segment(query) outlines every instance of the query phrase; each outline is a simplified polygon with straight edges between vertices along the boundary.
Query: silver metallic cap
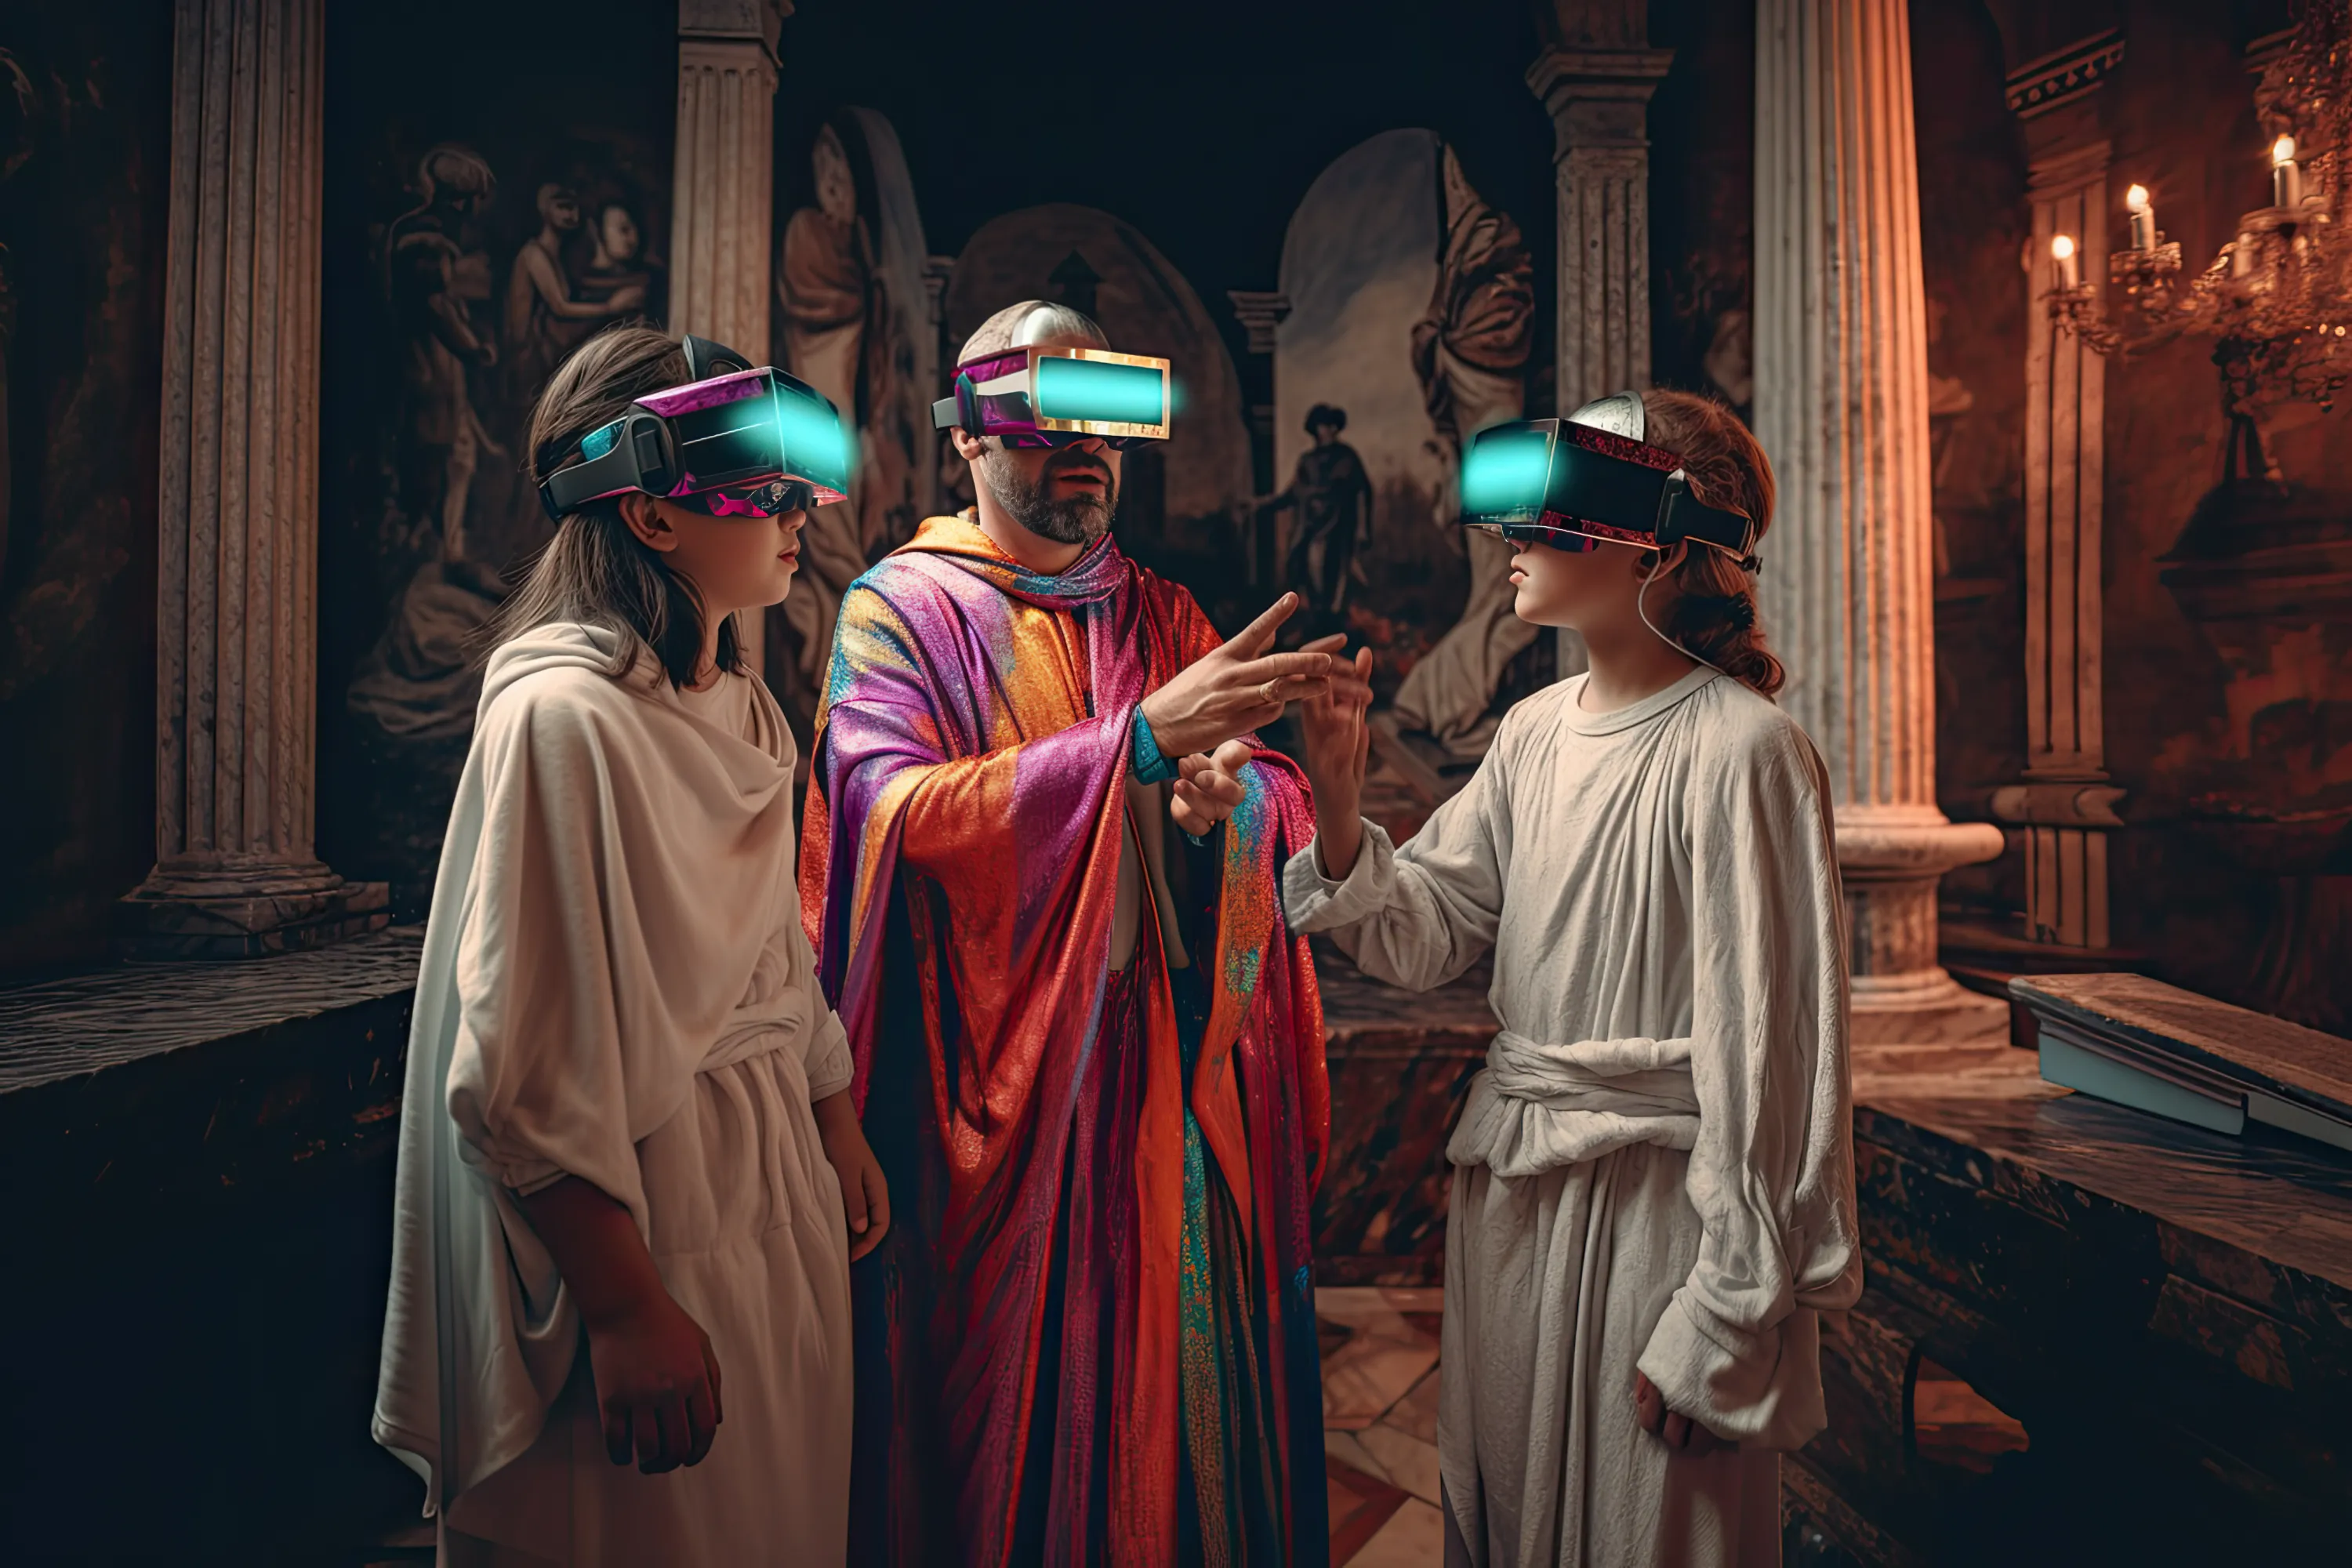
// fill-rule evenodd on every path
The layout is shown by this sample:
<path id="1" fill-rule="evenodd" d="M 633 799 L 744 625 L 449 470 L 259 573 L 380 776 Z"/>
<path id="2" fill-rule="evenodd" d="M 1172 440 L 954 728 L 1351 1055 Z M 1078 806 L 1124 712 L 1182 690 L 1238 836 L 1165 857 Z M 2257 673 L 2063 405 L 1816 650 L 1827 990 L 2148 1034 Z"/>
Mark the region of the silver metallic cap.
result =
<path id="1" fill-rule="evenodd" d="M 1628 391 L 1608 395 L 1587 403 L 1567 416 L 1570 421 L 1636 441 L 1645 441 L 1645 408 L 1639 394 Z"/>

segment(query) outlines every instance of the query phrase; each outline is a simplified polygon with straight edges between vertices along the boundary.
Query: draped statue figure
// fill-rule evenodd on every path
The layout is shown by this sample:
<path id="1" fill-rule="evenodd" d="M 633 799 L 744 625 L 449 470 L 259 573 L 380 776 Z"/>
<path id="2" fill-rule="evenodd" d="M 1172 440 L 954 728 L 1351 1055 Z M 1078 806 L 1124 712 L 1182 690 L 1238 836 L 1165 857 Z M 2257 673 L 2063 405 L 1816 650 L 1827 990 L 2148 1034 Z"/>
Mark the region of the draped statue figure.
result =
<path id="1" fill-rule="evenodd" d="M 1445 148 L 1442 166 L 1446 229 L 1438 276 L 1427 312 L 1412 331 L 1412 357 L 1433 423 L 1455 461 L 1475 430 L 1524 416 L 1524 372 L 1532 341 L 1534 292 L 1531 260 L 1515 222 L 1483 200 L 1464 176 L 1453 148 Z M 1409 671 L 1394 702 L 1399 728 L 1426 732 L 1456 755 L 1481 754 L 1495 725 L 1487 711 L 1508 660 L 1534 641 L 1538 629 L 1517 618 L 1508 574 L 1512 547 L 1480 531 L 1467 531 L 1470 595 L 1459 622 Z"/>

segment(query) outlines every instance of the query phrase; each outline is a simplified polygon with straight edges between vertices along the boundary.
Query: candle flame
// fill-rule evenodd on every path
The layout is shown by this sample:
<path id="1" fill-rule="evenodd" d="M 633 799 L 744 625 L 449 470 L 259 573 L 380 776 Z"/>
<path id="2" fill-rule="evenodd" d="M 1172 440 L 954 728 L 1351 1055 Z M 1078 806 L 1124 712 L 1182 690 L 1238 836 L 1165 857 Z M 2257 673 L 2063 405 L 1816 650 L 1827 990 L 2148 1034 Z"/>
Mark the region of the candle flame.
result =
<path id="1" fill-rule="evenodd" d="M 2126 195 L 2126 203 L 2128 210 L 2134 213 L 2143 213 L 2148 210 L 2150 204 L 2150 194 L 2144 185 L 2135 184 L 2128 188 Z"/>
<path id="2" fill-rule="evenodd" d="M 2063 261 L 2071 258 L 2075 254 L 2075 243 L 2072 237 L 2063 233 L 2053 236 L 2051 244 L 2051 253 L 2054 259 Z"/>
<path id="3" fill-rule="evenodd" d="M 2277 138 L 2272 149 L 2272 155 L 2274 165 L 2283 165 L 2293 162 L 2296 154 L 2296 145 L 2293 136 L 2283 134 Z"/>

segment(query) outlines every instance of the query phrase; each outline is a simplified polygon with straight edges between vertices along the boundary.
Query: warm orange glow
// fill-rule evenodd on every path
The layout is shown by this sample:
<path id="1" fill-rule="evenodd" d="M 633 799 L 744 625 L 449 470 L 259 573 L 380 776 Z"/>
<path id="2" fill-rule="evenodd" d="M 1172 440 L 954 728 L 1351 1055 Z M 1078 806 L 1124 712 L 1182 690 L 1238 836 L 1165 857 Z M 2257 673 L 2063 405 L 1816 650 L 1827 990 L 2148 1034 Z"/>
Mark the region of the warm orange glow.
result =
<path id="1" fill-rule="evenodd" d="M 2296 154 L 2296 145 L 2292 136 L 2282 134 L 2273 144 L 2272 153 L 2274 166 L 2285 164 L 2294 161 Z"/>
<path id="2" fill-rule="evenodd" d="M 2126 204 L 2128 210 L 2134 213 L 2142 213 L 2148 210 L 2150 204 L 2150 195 L 2146 186 L 2135 184 L 2128 188 L 2126 195 Z"/>
<path id="3" fill-rule="evenodd" d="M 2051 244 L 2051 255 L 2057 260 L 2063 261 L 2075 256 L 2075 243 L 2072 237 L 2063 233 L 2053 236 Z"/>

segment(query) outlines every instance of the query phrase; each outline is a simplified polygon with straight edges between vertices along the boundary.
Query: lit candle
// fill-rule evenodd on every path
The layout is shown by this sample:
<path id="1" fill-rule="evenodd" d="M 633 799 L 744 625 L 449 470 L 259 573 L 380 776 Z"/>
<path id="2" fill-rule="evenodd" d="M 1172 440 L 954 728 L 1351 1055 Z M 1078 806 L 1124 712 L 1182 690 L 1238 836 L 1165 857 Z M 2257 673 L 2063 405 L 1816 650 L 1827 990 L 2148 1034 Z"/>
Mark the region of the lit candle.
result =
<path id="1" fill-rule="evenodd" d="M 2137 184 L 2130 186 L 2126 195 L 2126 203 L 2129 212 L 2131 248 L 2143 251 L 2151 250 L 2156 247 L 2156 228 L 2150 195 L 2146 187 Z"/>
<path id="2" fill-rule="evenodd" d="M 2299 207 L 2302 201 L 2302 188 L 2299 167 L 2295 160 L 2296 145 L 2292 136 L 2281 135 L 2275 142 L 2272 150 L 2273 167 L 2274 207 L 2292 209 Z"/>
<path id="3" fill-rule="evenodd" d="M 2056 265 L 2060 289 L 2069 290 L 2079 285 L 2079 266 L 2075 243 L 2072 237 L 2062 233 L 2054 236 L 2051 243 L 2051 254 Z"/>

